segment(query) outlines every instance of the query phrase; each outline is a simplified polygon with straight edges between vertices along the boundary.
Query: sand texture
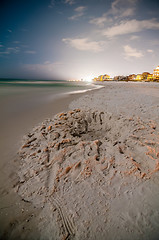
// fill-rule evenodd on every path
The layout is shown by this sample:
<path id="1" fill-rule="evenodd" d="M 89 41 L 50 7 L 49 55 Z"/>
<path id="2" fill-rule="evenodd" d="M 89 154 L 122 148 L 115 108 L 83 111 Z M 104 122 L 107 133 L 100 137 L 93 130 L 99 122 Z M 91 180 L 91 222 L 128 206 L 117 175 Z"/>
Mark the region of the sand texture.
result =
<path id="1" fill-rule="evenodd" d="M 159 85 L 124 83 L 107 83 L 104 88 L 72 102 L 70 106 L 72 110 L 58 114 L 52 119 L 48 119 L 35 128 L 24 137 L 23 142 L 18 154 L 20 165 L 18 172 L 19 180 L 14 188 L 25 202 L 32 203 L 36 209 L 39 209 L 39 214 L 36 220 L 40 235 L 40 239 L 106 239 L 158 239 L 159 235 L 159 93 Z"/>

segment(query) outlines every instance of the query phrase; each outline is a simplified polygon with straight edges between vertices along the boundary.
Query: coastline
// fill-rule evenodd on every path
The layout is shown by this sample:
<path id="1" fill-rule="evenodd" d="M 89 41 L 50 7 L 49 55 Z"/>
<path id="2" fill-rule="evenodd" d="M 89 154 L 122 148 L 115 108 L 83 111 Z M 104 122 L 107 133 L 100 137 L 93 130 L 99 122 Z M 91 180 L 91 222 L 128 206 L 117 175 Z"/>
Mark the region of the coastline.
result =
<path id="1" fill-rule="evenodd" d="M 0 202 L 0 221 L 1 227 L 0 232 L 0 236 L 3 236 L 3 239 L 12 239 L 12 229 L 16 221 L 22 218 L 22 215 L 25 215 L 24 218 L 30 214 L 31 216 L 35 210 L 32 204 L 27 203 L 20 198 L 14 190 L 14 186 L 17 181 L 17 176 L 16 172 L 19 165 L 19 161 L 17 161 L 17 154 L 19 147 L 20 149 L 22 139 L 25 134 L 30 131 L 38 124 L 47 118 L 51 118 L 55 115 L 60 112 L 69 110 L 69 104 L 74 100 L 81 97 L 85 94 L 89 94 L 93 91 L 99 90 L 95 88 L 90 89 L 81 90 L 77 92 L 69 92 L 60 94 L 55 98 L 49 99 L 49 103 L 44 105 L 42 113 L 40 109 L 34 113 L 34 110 L 31 112 L 32 118 L 29 117 L 27 113 L 21 116 L 20 117 L 19 122 L 17 122 L 17 118 L 13 119 L 12 120 L 8 118 L 4 125 L 3 121 L 1 121 L 1 126 L 4 126 L 1 129 L 0 148 L 1 156 L 0 167 L 1 171 L 0 178 L 0 191 L 1 195 Z M 23 210 L 21 209 L 25 209 L 26 214 L 22 214 Z M 4 101 L 0 104 L 6 104 Z M 35 231 L 32 229 L 33 233 Z M 36 235 L 36 229 L 35 232 Z"/>
<path id="2" fill-rule="evenodd" d="M 158 140 L 159 101 L 158 96 L 159 86 L 154 84 L 138 83 L 106 83 L 103 89 L 69 97 L 68 102 L 64 101 L 66 108 L 63 108 L 63 102 L 57 112 L 67 111 L 61 115 L 57 115 L 52 119 L 39 124 L 29 133 L 37 139 L 30 144 L 27 135 L 24 139 L 20 152 L 21 164 L 21 169 L 18 173 L 21 180 L 15 179 L 14 187 L 23 200 L 19 206 L 19 214 L 17 224 L 15 218 L 12 222 L 13 226 L 9 228 L 10 234 L 6 240 L 19 233 L 24 240 L 28 235 L 30 240 L 42 237 L 46 239 L 59 239 L 63 238 L 78 239 L 105 239 L 106 235 L 110 239 L 156 239 L 159 235 L 158 229 L 159 225 L 159 196 L 158 185 L 159 181 L 158 172 L 158 155 L 159 149 Z M 24 179 L 28 167 L 33 170 L 28 174 L 35 177 Z M 33 164 L 36 159 L 45 167 L 39 171 L 39 165 Z M 39 184 L 39 179 L 41 183 L 40 188 L 31 188 Z M 61 161 L 60 168 L 57 162 Z M 45 186 L 45 177 L 48 181 Z M 40 135 L 42 130 L 44 138 Z M 68 104 L 71 111 L 68 112 Z M 42 151 L 38 153 L 39 147 Z M 54 143 L 54 147 L 49 145 Z"/>

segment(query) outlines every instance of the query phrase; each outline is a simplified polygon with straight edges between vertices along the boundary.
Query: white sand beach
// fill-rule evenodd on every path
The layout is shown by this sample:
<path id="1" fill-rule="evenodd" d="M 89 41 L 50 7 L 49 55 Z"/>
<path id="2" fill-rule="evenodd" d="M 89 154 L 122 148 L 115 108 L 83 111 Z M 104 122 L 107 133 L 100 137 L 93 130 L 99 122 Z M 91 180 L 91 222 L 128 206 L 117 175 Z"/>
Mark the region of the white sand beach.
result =
<path id="1" fill-rule="evenodd" d="M 23 239 L 23 232 L 26 240 L 27 236 L 29 230 L 29 234 L 28 238 L 31 239 L 37 238 L 38 229 L 36 228 L 35 219 L 36 211 L 38 215 L 39 210 L 35 211 L 34 205 L 25 202 L 15 191 L 14 186 L 18 180 L 17 170 L 20 163 L 17 157 L 17 152 L 21 145 L 21 141 L 24 135 L 29 131 L 36 125 L 41 122 L 48 117 L 52 117 L 59 112 L 69 109 L 69 103 L 78 97 L 84 95 L 79 93 L 77 94 L 64 94 L 56 96 L 56 98 L 50 99 L 39 106 L 35 106 L 26 108 L 26 107 L 22 105 L 28 103 L 26 100 L 26 96 L 16 94 L 12 97 L 8 96 L 2 101 L 0 103 L 1 114 L 0 119 L 1 132 L 0 143 L 0 227 L 0 239 Z M 22 231 L 16 226 L 20 223 L 22 228 L 26 221 L 28 222 L 28 217 L 29 219 L 30 226 L 26 225 Z M 29 103 L 33 98 L 33 101 L 37 97 L 39 101 L 39 96 L 32 97 L 31 93 L 32 98 L 29 98 Z M 33 220 L 34 222 L 32 224 L 32 217 L 29 216 L 34 216 Z M 52 94 L 48 94 L 49 97 Z"/>
<path id="2" fill-rule="evenodd" d="M 106 82 L 103 89 L 90 92 L 72 100 L 67 111 L 61 112 L 52 118 L 44 120 L 25 135 L 15 160 L 15 168 L 14 183 L 12 189 L 18 197 L 20 203 L 17 218 L 13 218 L 9 225 L 6 224 L 2 239 L 35 239 L 60 240 L 65 239 L 96 240 L 114 239 L 131 240 L 137 239 L 144 240 L 159 240 L 159 83 Z M 8 193 L 4 192 L 6 198 Z"/>

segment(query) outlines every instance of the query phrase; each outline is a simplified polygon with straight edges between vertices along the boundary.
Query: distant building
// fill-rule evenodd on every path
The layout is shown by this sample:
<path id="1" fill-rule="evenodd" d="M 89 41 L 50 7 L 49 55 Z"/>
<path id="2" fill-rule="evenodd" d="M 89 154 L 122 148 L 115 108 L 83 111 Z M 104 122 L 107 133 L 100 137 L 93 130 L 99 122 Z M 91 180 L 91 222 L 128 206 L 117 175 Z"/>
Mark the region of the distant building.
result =
<path id="1" fill-rule="evenodd" d="M 142 74 L 139 74 L 137 75 L 135 80 L 138 81 L 144 80 L 143 79 L 143 78 Z"/>
<path id="2" fill-rule="evenodd" d="M 99 77 L 100 81 L 103 81 L 103 76 L 105 75 L 100 75 Z"/>
<path id="3" fill-rule="evenodd" d="M 112 81 L 110 80 L 119 81 L 159 81 L 159 66 L 157 66 L 155 70 L 154 68 L 153 74 L 151 74 L 148 72 L 144 72 L 141 74 L 132 74 L 128 76 L 120 76 L 122 75 L 114 76 L 113 80 L 108 74 L 101 75 L 97 77 L 94 78 L 93 81 Z"/>
<path id="4" fill-rule="evenodd" d="M 114 81 L 118 81 L 119 80 L 119 76 L 114 76 Z"/>
<path id="5" fill-rule="evenodd" d="M 112 78 L 110 78 L 110 76 L 106 74 L 105 75 L 101 75 L 97 77 L 94 78 L 93 81 L 105 81 L 112 80 Z"/>
<path id="6" fill-rule="evenodd" d="M 133 74 L 132 74 L 128 76 L 128 81 L 131 81 L 136 80 L 137 75 Z"/>
<path id="7" fill-rule="evenodd" d="M 103 81 L 107 81 L 112 80 L 109 75 L 105 74 L 104 76 L 103 74 Z"/>
<path id="8" fill-rule="evenodd" d="M 149 74 L 150 76 L 150 73 L 148 72 L 143 72 L 142 74 L 143 80 L 146 80 Z"/>
<path id="9" fill-rule="evenodd" d="M 122 76 L 118 75 L 120 76 L 114 76 L 114 81 L 119 81 L 124 79 L 126 77 Z"/>
<path id="10" fill-rule="evenodd" d="M 153 74 L 149 74 L 147 77 L 147 81 L 152 81 L 153 79 Z"/>
<path id="11" fill-rule="evenodd" d="M 159 66 L 157 67 L 156 68 L 155 70 L 154 68 L 153 74 L 153 78 L 159 80 Z"/>

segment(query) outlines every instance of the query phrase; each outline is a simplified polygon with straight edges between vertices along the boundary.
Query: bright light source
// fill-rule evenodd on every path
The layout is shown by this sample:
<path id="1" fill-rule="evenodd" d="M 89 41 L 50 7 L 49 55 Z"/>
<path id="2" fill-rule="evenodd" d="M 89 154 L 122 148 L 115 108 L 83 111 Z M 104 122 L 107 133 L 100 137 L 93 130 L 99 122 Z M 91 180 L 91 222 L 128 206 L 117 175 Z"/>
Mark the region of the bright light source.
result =
<path id="1" fill-rule="evenodd" d="M 83 78 L 84 80 L 84 81 L 88 82 L 92 82 L 93 77 L 90 75 L 91 76 L 87 76 Z"/>

